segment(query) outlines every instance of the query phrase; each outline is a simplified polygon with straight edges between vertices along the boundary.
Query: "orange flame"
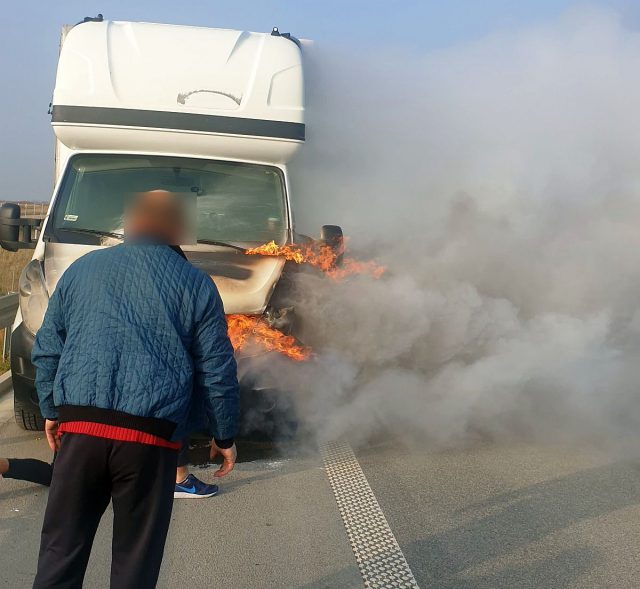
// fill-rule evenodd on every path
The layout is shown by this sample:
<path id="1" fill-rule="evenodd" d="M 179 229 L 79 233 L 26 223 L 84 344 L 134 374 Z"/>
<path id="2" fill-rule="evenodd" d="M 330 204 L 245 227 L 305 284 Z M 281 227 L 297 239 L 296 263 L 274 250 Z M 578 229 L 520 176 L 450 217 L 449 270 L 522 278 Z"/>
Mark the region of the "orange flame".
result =
<path id="1" fill-rule="evenodd" d="M 340 280 L 354 274 L 368 274 L 378 279 L 385 271 L 384 267 L 372 261 L 361 262 L 347 257 L 337 264 L 340 253 L 325 243 L 314 242 L 302 244 L 291 244 L 280 246 L 272 241 L 261 246 L 246 250 L 246 255 L 258 255 L 280 257 L 297 264 L 307 264 L 320 270 L 332 279 Z M 236 315 L 227 315 L 229 337 L 235 350 L 240 350 L 252 343 L 257 345 L 268 351 L 276 351 L 296 361 L 308 360 L 312 354 L 311 348 L 299 344 L 294 337 L 288 336 L 276 329 L 269 326 L 264 318 L 258 316 Z"/>
<path id="2" fill-rule="evenodd" d="M 233 347 L 237 351 L 252 343 L 267 351 L 276 351 L 296 361 L 308 360 L 311 356 L 311 349 L 298 343 L 294 337 L 286 335 L 278 330 L 269 326 L 265 319 L 261 317 L 235 314 L 227 316 L 228 332 Z"/>
<path id="3" fill-rule="evenodd" d="M 307 244 L 289 244 L 282 246 L 277 245 L 274 240 L 264 245 L 246 250 L 246 255 L 258 255 L 282 257 L 297 264 L 307 264 L 319 269 L 333 279 L 340 280 L 354 274 L 368 274 L 378 279 L 385 271 L 384 267 L 372 261 L 362 262 L 348 258 L 343 259 L 340 265 L 336 265 L 340 254 L 326 244 L 314 242 Z"/>

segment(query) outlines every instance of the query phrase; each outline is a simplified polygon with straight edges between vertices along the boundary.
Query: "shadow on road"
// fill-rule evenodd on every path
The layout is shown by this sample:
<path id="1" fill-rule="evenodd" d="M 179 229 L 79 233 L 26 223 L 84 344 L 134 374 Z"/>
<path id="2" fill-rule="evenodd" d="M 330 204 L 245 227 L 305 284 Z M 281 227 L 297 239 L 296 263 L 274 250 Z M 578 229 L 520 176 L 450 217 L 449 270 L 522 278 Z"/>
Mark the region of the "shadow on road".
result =
<path id="1" fill-rule="evenodd" d="M 580 586 L 576 582 L 582 575 L 604 563 L 604 555 L 597 545 L 565 547 L 561 549 L 537 546 L 530 559 L 518 555 L 523 565 L 502 565 L 493 561 L 508 557 L 519 550 L 521 554 L 531 544 L 575 524 L 640 503 L 640 466 L 628 463 L 616 463 L 587 470 L 495 496 L 488 500 L 471 505 L 459 511 L 458 515 L 471 516 L 471 521 L 442 533 L 434 534 L 401 546 L 421 589 L 483 589 L 514 588 L 557 589 Z M 304 589 L 339 586 L 339 575 L 304 585 Z M 493 569 L 490 573 L 477 572 L 478 568 Z M 395 523 L 389 517 L 392 530 Z"/>
<path id="2" fill-rule="evenodd" d="M 560 589 L 575 586 L 575 581 L 583 574 L 589 571 L 600 560 L 597 552 L 587 548 L 566 550 L 548 557 L 520 566 L 509 566 L 495 573 L 477 576 L 471 574 L 467 579 L 459 575 L 452 579 L 436 579 L 430 582 L 421 581 L 420 585 L 422 589 Z"/>
<path id="3" fill-rule="evenodd" d="M 238 462 L 236 466 L 235 475 L 224 481 L 223 492 L 227 493 L 233 491 L 237 487 L 249 485 L 265 480 L 287 475 L 317 467 L 317 450 L 312 451 L 309 445 L 295 442 L 287 443 L 256 442 L 243 440 L 238 442 Z M 220 462 L 219 457 L 216 464 L 211 463 L 209 459 L 209 440 L 205 439 L 191 440 L 189 455 L 190 462 L 194 467 L 193 473 L 198 476 L 198 469 L 217 469 Z"/>
<path id="4" fill-rule="evenodd" d="M 308 444 L 294 441 L 287 443 L 257 442 L 245 440 L 237 441 L 238 453 L 238 465 L 259 461 L 265 461 L 283 459 L 288 459 L 304 457 L 309 455 Z M 189 454 L 190 463 L 196 466 L 206 466 L 210 463 L 209 458 L 210 446 L 210 439 L 206 438 L 196 438 L 191 440 Z"/>
<path id="5" fill-rule="evenodd" d="M 496 496 L 486 501 L 471 505 L 459 512 L 467 515 L 477 513 L 477 519 L 444 533 L 428 537 L 408 547 L 406 555 L 418 576 L 432 584 L 428 587 L 459 587 L 468 588 L 501 587 L 565 587 L 569 581 L 593 567 L 598 558 L 594 548 L 588 547 L 566 550 L 540 562 L 529 563 L 522 568 L 508 568 L 487 580 L 464 581 L 458 576 L 462 572 L 522 548 L 555 532 L 589 519 L 640 503 L 640 469 L 628 463 L 616 463 L 582 471 Z M 456 585 L 451 584 L 451 579 L 456 579 Z"/>

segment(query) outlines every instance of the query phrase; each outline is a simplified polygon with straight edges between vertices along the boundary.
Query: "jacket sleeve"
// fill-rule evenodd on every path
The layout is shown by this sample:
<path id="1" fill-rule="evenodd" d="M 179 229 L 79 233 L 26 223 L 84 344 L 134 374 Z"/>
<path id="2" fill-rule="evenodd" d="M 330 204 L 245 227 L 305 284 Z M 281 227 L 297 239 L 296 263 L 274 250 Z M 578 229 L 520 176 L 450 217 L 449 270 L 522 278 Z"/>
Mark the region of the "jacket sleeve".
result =
<path id="1" fill-rule="evenodd" d="M 66 330 L 63 309 L 63 287 L 61 279 L 49 302 L 41 328 L 37 332 L 32 353 L 32 360 L 36 368 L 36 387 L 38 395 L 40 408 L 43 416 L 47 419 L 57 419 L 57 412 L 54 405 L 53 392 L 54 383 L 60 359 L 66 339 Z"/>
<path id="2" fill-rule="evenodd" d="M 194 367 L 194 396 L 203 396 L 211 435 L 218 440 L 228 440 L 234 438 L 238 430 L 239 414 L 239 388 L 237 378 L 237 368 L 233 349 L 227 333 L 227 325 L 222 302 L 214 283 L 208 276 L 200 290 L 198 306 L 201 310 L 195 325 L 192 352 Z"/>

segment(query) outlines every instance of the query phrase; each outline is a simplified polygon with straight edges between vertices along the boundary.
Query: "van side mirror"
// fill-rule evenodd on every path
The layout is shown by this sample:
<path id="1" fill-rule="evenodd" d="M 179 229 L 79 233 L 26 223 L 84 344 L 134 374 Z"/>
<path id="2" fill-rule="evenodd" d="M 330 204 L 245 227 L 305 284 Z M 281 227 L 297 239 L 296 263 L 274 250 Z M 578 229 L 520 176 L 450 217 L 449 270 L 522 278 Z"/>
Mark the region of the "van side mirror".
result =
<path id="1" fill-rule="evenodd" d="M 32 238 L 32 229 L 38 229 L 42 223 L 42 219 L 30 218 L 21 218 L 20 206 L 15 203 L 5 203 L 0 208 L 0 247 L 12 252 L 22 249 L 34 249 L 36 245 L 36 240 Z"/>
<path id="2" fill-rule="evenodd" d="M 341 227 L 336 225 L 323 225 L 321 229 L 320 240 L 323 243 L 329 246 L 337 255 L 335 264 L 339 266 L 342 262 L 345 248 L 344 235 Z"/>

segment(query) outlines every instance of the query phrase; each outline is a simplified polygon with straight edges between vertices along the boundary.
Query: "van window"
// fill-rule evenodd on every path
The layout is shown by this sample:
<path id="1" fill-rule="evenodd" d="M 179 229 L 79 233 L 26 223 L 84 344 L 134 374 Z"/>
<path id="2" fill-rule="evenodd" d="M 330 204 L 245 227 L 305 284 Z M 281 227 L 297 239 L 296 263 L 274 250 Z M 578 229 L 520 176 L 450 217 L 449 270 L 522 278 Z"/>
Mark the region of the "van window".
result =
<path id="1" fill-rule="evenodd" d="M 46 234 L 57 241 L 72 243 L 97 243 L 95 232 L 122 234 L 124 212 L 127 204 L 137 193 L 156 189 L 169 190 L 184 198 L 195 200 L 197 238 L 249 245 L 260 244 L 273 240 L 281 244 L 286 241 L 288 227 L 283 177 L 280 169 L 270 166 L 212 160 L 159 156 L 103 154 L 81 154 L 73 157 L 68 165 Z M 84 236 L 80 230 L 88 230 Z"/>

